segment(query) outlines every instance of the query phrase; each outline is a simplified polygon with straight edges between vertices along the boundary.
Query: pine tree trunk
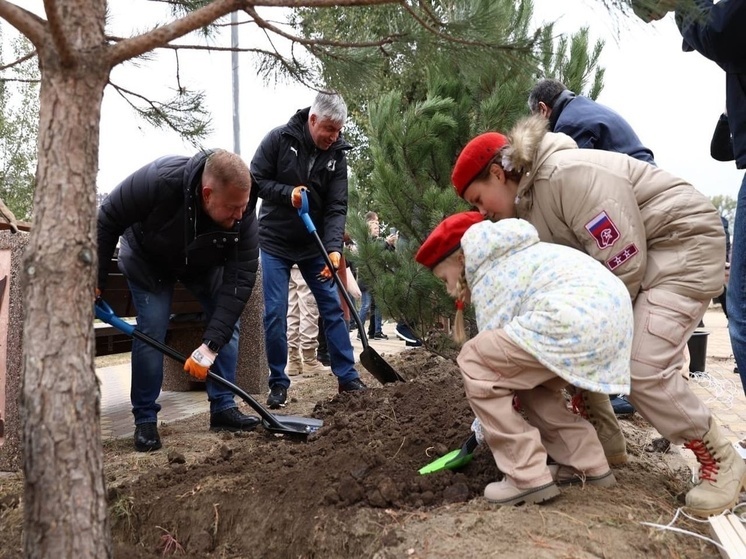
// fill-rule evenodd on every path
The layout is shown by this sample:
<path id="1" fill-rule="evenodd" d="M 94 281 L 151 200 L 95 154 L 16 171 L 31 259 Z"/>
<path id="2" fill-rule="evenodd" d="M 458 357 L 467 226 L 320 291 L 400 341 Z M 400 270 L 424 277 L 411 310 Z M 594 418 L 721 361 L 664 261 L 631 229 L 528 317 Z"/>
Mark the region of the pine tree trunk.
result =
<path id="1" fill-rule="evenodd" d="M 22 397 L 25 488 L 25 556 L 31 558 L 105 558 L 111 556 L 111 539 L 107 516 L 100 424 L 100 392 L 94 368 L 93 304 L 96 268 L 96 177 L 98 166 L 100 113 L 103 91 L 109 74 L 98 54 L 80 49 L 73 62 L 61 63 L 57 54 L 39 53 L 42 67 L 41 104 L 35 218 L 23 265 L 25 283 L 24 374 Z M 68 31 L 75 48 L 91 39 L 83 28 Z"/>

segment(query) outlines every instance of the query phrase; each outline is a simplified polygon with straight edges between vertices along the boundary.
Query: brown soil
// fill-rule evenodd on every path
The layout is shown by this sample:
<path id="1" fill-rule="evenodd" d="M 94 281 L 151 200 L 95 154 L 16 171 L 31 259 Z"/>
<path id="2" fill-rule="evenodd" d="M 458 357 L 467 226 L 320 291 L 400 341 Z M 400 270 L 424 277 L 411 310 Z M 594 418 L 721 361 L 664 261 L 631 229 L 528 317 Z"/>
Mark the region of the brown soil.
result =
<path id="1" fill-rule="evenodd" d="M 331 374 L 298 381 L 291 391 L 292 401 L 281 413 L 318 417 L 326 424 L 305 442 L 257 431 L 240 435 L 210 433 L 206 414 L 160 427 L 164 449 L 149 455 L 133 452 L 130 438 L 104 442 L 110 516 L 117 558 L 132 559 L 170 555 L 198 558 L 423 558 L 548 558 L 713 557 L 716 548 L 693 537 L 650 529 L 640 522 L 668 523 L 677 511 L 677 495 L 686 489 L 689 473 L 679 453 L 649 454 L 642 449 L 655 434 L 639 416 L 623 422 L 632 460 L 614 471 L 619 484 L 612 488 L 576 487 L 564 489 L 560 497 L 546 504 L 498 509 L 480 497 L 484 486 L 500 476 L 488 450 L 479 446 L 471 463 L 458 472 L 448 471 L 421 477 L 416 470 L 443 453 L 458 448 L 467 435 L 472 416 L 464 396 L 460 376 L 454 363 L 418 348 L 387 359 L 409 382 L 382 386 L 365 374 L 371 388 L 366 393 L 334 395 L 336 384 Z M 0 477 L 0 558 L 21 558 L 22 482 L 17 474 Z M 706 534 L 706 524 L 677 520 L 676 527 Z"/>

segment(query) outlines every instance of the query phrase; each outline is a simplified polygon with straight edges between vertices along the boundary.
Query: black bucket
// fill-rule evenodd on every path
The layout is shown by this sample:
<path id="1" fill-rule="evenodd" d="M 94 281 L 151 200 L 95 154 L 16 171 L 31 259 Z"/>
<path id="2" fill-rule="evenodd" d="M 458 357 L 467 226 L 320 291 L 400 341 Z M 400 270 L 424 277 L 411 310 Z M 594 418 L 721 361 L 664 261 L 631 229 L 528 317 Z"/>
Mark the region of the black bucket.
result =
<path id="1" fill-rule="evenodd" d="M 706 364 L 707 338 L 711 332 L 698 329 L 693 332 L 687 343 L 688 349 L 690 354 L 689 373 L 700 373 L 705 372 Z"/>

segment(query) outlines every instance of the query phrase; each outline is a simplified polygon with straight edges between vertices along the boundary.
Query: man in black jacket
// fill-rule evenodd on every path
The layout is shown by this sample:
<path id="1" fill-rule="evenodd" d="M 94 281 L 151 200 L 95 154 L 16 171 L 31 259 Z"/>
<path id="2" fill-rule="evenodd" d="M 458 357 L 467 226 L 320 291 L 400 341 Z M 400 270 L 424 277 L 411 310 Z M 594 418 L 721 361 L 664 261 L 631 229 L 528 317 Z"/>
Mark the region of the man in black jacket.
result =
<path id="1" fill-rule="evenodd" d="M 264 321 L 267 359 L 270 371 L 268 406 L 275 409 L 285 405 L 290 381 L 284 370 L 287 362 L 287 316 L 289 276 L 291 267 L 297 264 L 317 303 L 327 340 L 332 371 L 337 376 L 340 392 L 360 390 L 366 388 L 354 367 L 354 355 L 338 294 L 318 247 L 299 216 L 297 209 L 301 207 L 302 191 L 306 192 L 309 202 L 309 213 L 333 265 L 338 267 L 341 257 L 348 199 L 346 152 L 351 147 L 340 134 L 348 113 L 345 103 L 339 94 L 320 92 L 311 107 L 298 111 L 286 124 L 270 131 L 262 141 L 251 162 L 251 171 L 262 200 L 259 218 L 259 231 L 265 311 Z"/>
<path id="2" fill-rule="evenodd" d="M 98 213 L 98 290 L 105 297 L 107 268 L 119 239 L 118 267 L 127 279 L 137 311 L 137 329 L 161 342 L 165 340 L 175 281 L 180 280 L 201 303 L 208 317 L 202 345 L 193 352 L 183 368 L 195 377 L 204 381 L 209 369 L 232 383 L 235 378 L 238 344 L 238 320 L 253 289 L 258 263 L 257 221 L 255 216 L 256 192 L 252 192 L 250 171 L 240 157 L 224 150 L 198 152 L 194 157 L 168 156 L 156 160 L 137 171 L 122 182 L 104 200 Z M 132 348 L 132 374 L 131 397 L 135 422 L 134 448 L 139 451 L 157 450 L 162 446 L 157 428 L 158 399 L 163 377 L 163 354 L 135 338 Z M 253 430 L 259 423 L 258 417 L 245 415 L 238 410 L 232 392 L 208 381 L 207 388 L 211 414 L 210 425 L 211 430 Z"/>

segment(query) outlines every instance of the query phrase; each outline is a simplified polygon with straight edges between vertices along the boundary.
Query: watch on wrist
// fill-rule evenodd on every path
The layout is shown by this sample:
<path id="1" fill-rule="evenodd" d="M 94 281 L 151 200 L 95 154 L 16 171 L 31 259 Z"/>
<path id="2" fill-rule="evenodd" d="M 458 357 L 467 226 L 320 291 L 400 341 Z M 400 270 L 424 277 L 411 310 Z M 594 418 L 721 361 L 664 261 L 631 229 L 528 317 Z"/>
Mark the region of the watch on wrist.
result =
<path id="1" fill-rule="evenodd" d="M 215 342 L 211 340 L 204 339 L 203 342 L 209 349 L 217 354 L 220 350 L 220 346 Z"/>

